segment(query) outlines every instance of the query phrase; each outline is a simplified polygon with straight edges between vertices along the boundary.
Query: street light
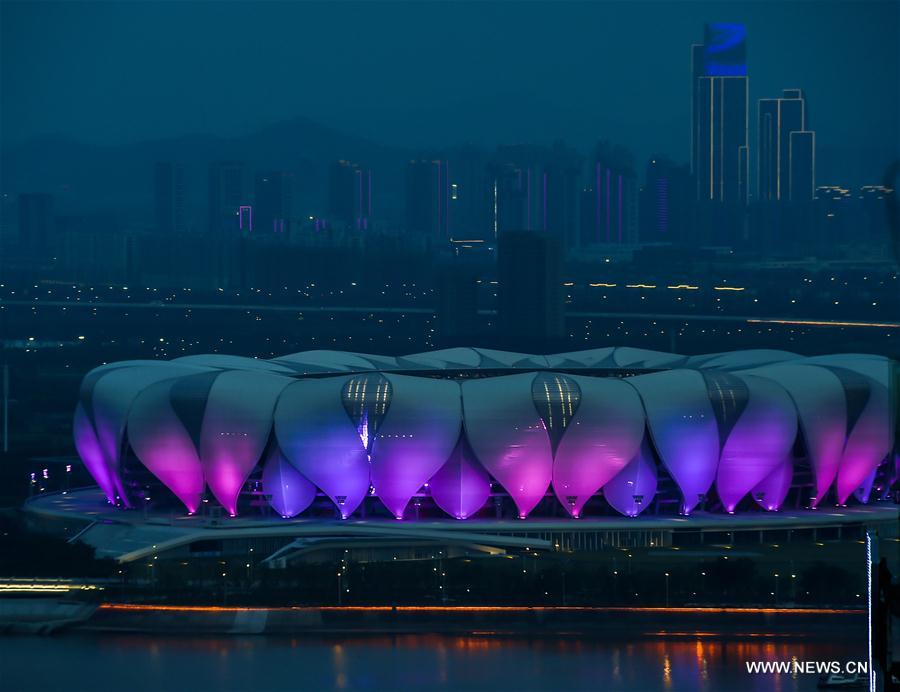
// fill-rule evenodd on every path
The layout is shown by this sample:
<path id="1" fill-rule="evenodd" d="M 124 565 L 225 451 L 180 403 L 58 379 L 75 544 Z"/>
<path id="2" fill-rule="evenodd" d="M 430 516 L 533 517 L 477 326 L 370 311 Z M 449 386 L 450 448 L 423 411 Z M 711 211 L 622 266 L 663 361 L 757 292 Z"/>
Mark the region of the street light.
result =
<path id="1" fill-rule="evenodd" d="M 665 605 L 668 609 L 669 605 L 669 578 L 670 574 L 667 572 L 665 572 Z"/>
<path id="2" fill-rule="evenodd" d="M 775 589 L 774 593 L 775 603 L 777 606 L 778 600 L 778 585 L 779 573 L 775 572 L 774 574 L 775 582 Z"/>

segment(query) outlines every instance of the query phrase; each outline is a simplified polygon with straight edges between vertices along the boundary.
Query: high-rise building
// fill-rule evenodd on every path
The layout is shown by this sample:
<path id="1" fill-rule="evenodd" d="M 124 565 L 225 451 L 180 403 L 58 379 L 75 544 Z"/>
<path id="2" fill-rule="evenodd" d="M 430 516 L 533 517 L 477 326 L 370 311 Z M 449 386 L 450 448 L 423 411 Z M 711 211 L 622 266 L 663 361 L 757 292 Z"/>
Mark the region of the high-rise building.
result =
<path id="1" fill-rule="evenodd" d="M 789 153 L 789 196 L 791 200 L 796 202 L 813 200 L 815 192 L 815 131 L 795 131 L 790 134 Z"/>
<path id="2" fill-rule="evenodd" d="M 463 146 L 447 152 L 449 179 L 449 236 L 455 242 L 475 240 L 493 244 L 494 238 L 492 219 L 492 181 L 489 171 L 487 152 L 474 146 Z"/>
<path id="3" fill-rule="evenodd" d="M 409 161 L 406 176 L 406 214 L 407 230 L 435 241 L 449 240 L 449 212 L 450 186 L 448 180 L 448 162 L 443 159 L 419 159 Z"/>
<path id="4" fill-rule="evenodd" d="M 558 142 L 552 149 L 523 145 L 500 147 L 489 168 L 492 177 L 493 211 L 493 226 L 497 235 L 509 231 L 541 231 L 558 239 L 564 249 L 576 246 L 578 242 L 579 219 L 578 215 L 580 163 L 577 153 Z"/>
<path id="5" fill-rule="evenodd" d="M 340 159 L 331 166 L 329 177 L 328 202 L 331 219 L 335 226 L 348 230 L 364 231 L 370 228 L 372 212 L 372 171 L 358 164 Z"/>
<path id="6" fill-rule="evenodd" d="M 242 222 L 240 215 L 242 206 L 249 206 L 249 197 L 247 190 L 246 170 L 244 164 L 240 162 L 216 162 L 209 165 L 208 214 L 209 225 L 208 229 L 211 234 L 241 230 Z"/>
<path id="7" fill-rule="evenodd" d="M 53 198 L 49 193 L 23 193 L 18 196 L 18 241 L 23 250 L 31 254 L 40 254 L 48 249 L 54 229 Z"/>
<path id="8" fill-rule="evenodd" d="M 254 232 L 282 234 L 287 232 L 291 215 L 293 177 L 290 173 L 282 171 L 271 171 L 257 175 L 255 183 L 255 197 L 252 211 Z"/>
<path id="9" fill-rule="evenodd" d="M 156 230 L 167 234 L 183 232 L 185 228 L 185 178 L 183 165 L 171 162 L 157 162 L 154 168 L 154 195 Z"/>
<path id="10" fill-rule="evenodd" d="M 638 241 L 638 184 L 630 152 L 621 147 L 602 142 L 597 146 L 581 199 L 581 216 L 580 245 L 584 246 L 596 244 L 630 244 Z"/>
<path id="11" fill-rule="evenodd" d="M 639 237 L 641 242 L 687 243 L 695 240 L 691 235 L 691 210 L 693 206 L 694 193 L 690 171 L 688 165 L 677 165 L 665 158 L 656 156 L 649 161 L 646 168 L 645 184 L 641 191 L 640 210 L 640 228 Z"/>
<path id="12" fill-rule="evenodd" d="M 758 198 L 764 201 L 791 200 L 800 201 L 812 199 L 814 190 L 815 134 L 807 129 L 806 104 L 802 89 L 786 89 L 780 98 L 760 100 L 758 106 Z M 797 194 L 793 194 L 795 181 Z"/>
<path id="13" fill-rule="evenodd" d="M 698 200 L 743 204 L 747 203 L 749 170 L 748 141 L 748 82 L 746 62 L 746 27 L 741 24 L 714 23 L 705 25 L 705 43 L 692 46 L 691 54 L 692 106 L 692 172 L 696 178 Z"/>
<path id="14" fill-rule="evenodd" d="M 561 244 L 559 239 L 547 233 L 532 231 L 505 231 L 498 236 L 498 316 L 501 341 L 507 344 L 519 344 L 519 348 L 541 348 L 565 336 L 563 295 L 561 281 L 562 261 Z"/>

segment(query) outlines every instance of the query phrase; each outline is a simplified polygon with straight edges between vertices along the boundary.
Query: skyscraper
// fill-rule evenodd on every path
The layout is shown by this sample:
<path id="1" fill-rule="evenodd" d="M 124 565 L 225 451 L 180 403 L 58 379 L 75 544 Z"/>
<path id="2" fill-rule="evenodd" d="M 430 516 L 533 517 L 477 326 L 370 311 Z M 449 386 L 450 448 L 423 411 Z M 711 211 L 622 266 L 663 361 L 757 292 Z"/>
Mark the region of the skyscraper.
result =
<path id="1" fill-rule="evenodd" d="M 253 226 L 254 232 L 281 234 L 287 232 L 291 215 L 292 189 L 293 178 L 290 173 L 282 171 L 271 171 L 257 175 L 255 183 L 255 197 L 253 211 Z"/>
<path id="2" fill-rule="evenodd" d="M 640 213 L 640 242 L 651 242 L 685 243 L 695 240 L 691 235 L 691 213 L 693 194 L 691 175 L 687 165 L 677 165 L 665 158 L 656 155 L 647 163 L 645 183 L 641 192 Z"/>
<path id="3" fill-rule="evenodd" d="M 597 147 L 588 172 L 587 185 L 582 195 L 580 245 L 601 244 L 626 244 L 638 242 L 638 184 L 631 153 L 619 146 L 614 146 L 602 141 Z"/>
<path id="4" fill-rule="evenodd" d="M 372 212 L 372 170 L 342 159 L 332 164 L 330 171 L 328 195 L 329 213 L 336 226 L 348 230 L 369 230 Z"/>
<path id="5" fill-rule="evenodd" d="M 240 162 L 216 162 L 209 165 L 208 210 L 209 232 L 215 234 L 240 230 L 241 223 L 240 214 L 241 207 L 249 205 L 249 197 L 247 193 L 246 172 L 244 164 Z"/>
<path id="6" fill-rule="evenodd" d="M 691 46 L 692 110 L 692 171 L 696 179 L 698 200 L 745 204 L 747 200 L 749 171 L 748 140 L 748 81 L 746 63 L 746 27 L 741 24 L 706 24 L 704 44 Z"/>
<path id="7" fill-rule="evenodd" d="M 790 200 L 802 201 L 812 199 L 814 186 L 814 161 L 815 135 L 807 129 L 806 104 L 802 89 L 785 89 L 780 98 L 760 99 L 758 107 L 758 198 L 765 201 Z"/>
<path id="8" fill-rule="evenodd" d="M 454 241 L 469 240 L 478 240 L 493 244 L 494 238 L 492 219 L 492 181 L 488 168 L 488 153 L 480 148 L 468 145 L 459 147 L 447 152 L 450 193 L 448 209 L 449 213 L 449 235 Z"/>
<path id="9" fill-rule="evenodd" d="M 545 232 L 558 239 L 564 249 L 577 246 L 579 225 L 578 210 L 580 163 L 577 153 L 558 143 L 550 149 L 527 145 L 506 146 L 499 148 L 489 168 L 493 179 L 493 223 L 496 233 L 528 230 Z"/>
<path id="10" fill-rule="evenodd" d="M 168 234 L 181 232 L 185 230 L 185 200 L 184 169 L 180 164 L 169 162 L 157 162 L 154 168 L 154 198 L 156 227 L 157 231 Z"/>
<path id="11" fill-rule="evenodd" d="M 438 159 L 420 159 L 408 161 L 406 177 L 406 210 L 407 230 L 434 240 L 449 240 L 449 209 L 450 187 L 448 180 L 448 164 L 446 160 Z"/>
<path id="12" fill-rule="evenodd" d="M 498 316 L 501 341 L 508 345 L 517 344 L 517 348 L 543 348 L 565 336 L 564 310 L 561 280 L 562 255 L 559 239 L 546 233 L 531 231 L 507 231 L 499 234 L 498 251 Z"/>
<path id="13" fill-rule="evenodd" d="M 796 202 L 805 201 L 810 201 L 814 198 L 815 182 L 815 131 L 791 131 L 789 147 L 789 195 L 791 200 Z"/>

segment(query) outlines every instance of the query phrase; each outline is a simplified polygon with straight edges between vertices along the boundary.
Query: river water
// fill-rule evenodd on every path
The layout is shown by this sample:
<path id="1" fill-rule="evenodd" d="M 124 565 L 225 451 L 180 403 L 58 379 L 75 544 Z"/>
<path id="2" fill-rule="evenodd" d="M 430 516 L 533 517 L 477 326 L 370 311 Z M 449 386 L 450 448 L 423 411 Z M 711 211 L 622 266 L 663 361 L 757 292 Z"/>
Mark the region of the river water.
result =
<path id="1" fill-rule="evenodd" d="M 0 691 L 11 692 L 30 690 L 161 692 L 228 690 L 263 692 L 271 690 L 479 690 L 625 691 L 682 690 L 720 692 L 751 690 L 787 692 L 816 689 L 817 675 L 748 674 L 746 661 L 865 660 L 866 642 L 829 643 L 794 639 L 764 638 L 740 641 L 702 633 L 687 637 L 627 641 L 569 636 L 539 637 L 408 635 L 268 637 L 218 636 L 175 636 L 71 633 L 50 637 L 0 636 Z"/>

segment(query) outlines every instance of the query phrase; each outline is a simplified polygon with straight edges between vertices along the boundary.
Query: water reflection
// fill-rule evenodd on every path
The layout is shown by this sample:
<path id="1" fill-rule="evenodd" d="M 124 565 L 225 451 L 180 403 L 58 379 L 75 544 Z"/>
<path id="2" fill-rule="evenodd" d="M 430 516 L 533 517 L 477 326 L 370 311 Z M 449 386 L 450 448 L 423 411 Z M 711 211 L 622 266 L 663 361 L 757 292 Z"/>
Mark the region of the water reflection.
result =
<path id="1" fill-rule="evenodd" d="M 100 679 L 126 681 L 129 691 L 162 690 L 169 692 L 203 689 L 229 690 L 322 689 L 361 690 L 425 689 L 444 690 L 603 690 L 777 690 L 784 692 L 816 689 L 815 675 L 751 676 L 744 671 L 745 660 L 856 660 L 865 653 L 851 642 L 840 645 L 801 640 L 739 640 L 708 637 L 670 637 L 622 642 L 576 637 L 445 636 L 436 634 L 357 636 L 261 637 L 106 635 L 71 634 L 51 638 L 5 637 L 0 644 L 0 670 L 4 671 L 5 690 L 96 690 Z"/>

